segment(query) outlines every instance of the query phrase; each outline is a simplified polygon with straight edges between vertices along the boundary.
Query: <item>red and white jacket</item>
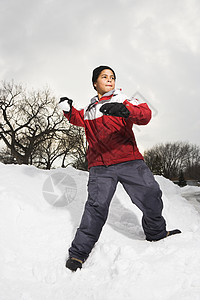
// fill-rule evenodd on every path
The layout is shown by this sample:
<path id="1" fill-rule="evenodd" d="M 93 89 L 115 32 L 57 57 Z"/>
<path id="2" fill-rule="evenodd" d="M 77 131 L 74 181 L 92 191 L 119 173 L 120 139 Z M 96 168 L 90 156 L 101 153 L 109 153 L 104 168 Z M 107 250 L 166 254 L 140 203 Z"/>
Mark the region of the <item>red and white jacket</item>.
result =
<path id="1" fill-rule="evenodd" d="M 72 106 L 71 118 L 70 121 L 73 125 L 80 126 L 85 128 L 86 137 L 89 145 L 87 152 L 88 168 L 95 166 L 104 165 L 106 166 L 132 160 L 143 159 L 143 157 L 139 151 L 136 142 L 134 134 L 132 130 L 133 124 L 141 125 L 145 125 L 151 120 L 151 111 L 146 103 L 141 103 L 136 99 L 128 100 L 126 96 L 120 92 L 122 90 L 113 90 L 105 94 L 99 101 L 98 95 L 91 99 L 91 103 L 84 109 L 78 110 Z M 128 118 L 117 117 L 104 115 L 100 112 L 100 108 L 103 104 L 117 102 L 125 104 L 130 113 Z M 69 119 L 69 113 L 64 113 L 67 118 Z"/>

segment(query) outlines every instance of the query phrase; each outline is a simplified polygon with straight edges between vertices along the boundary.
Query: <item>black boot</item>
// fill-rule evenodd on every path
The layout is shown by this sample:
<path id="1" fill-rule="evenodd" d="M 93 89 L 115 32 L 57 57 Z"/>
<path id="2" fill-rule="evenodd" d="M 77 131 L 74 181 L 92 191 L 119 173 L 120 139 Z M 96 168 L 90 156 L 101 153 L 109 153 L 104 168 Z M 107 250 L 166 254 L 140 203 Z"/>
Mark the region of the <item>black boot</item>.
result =
<path id="1" fill-rule="evenodd" d="M 174 229 L 176 230 L 168 231 L 166 237 L 176 234 L 178 234 L 182 232 L 178 229 Z"/>
<path id="2" fill-rule="evenodd" d="M 169 236 L 181 233 L 182 232 L 178 229 L 174 229 L 176 230 L 168 231 L 167 233 L 164 237 L 157 239 L 150 239 L 146 238 L 146 240 L 151 242 L 154 241 L 158 241 Z"/>
<path id="3" fill-rule="evenodd" d="M 79 268 L 80 270 L 82 267 L 82 263 L 84 263 L 80 260 L 76 258 L 71 257 L 70 256 L 66 262 L 66 268 L 70 269 L 71 271 L 75 271 Z"/>

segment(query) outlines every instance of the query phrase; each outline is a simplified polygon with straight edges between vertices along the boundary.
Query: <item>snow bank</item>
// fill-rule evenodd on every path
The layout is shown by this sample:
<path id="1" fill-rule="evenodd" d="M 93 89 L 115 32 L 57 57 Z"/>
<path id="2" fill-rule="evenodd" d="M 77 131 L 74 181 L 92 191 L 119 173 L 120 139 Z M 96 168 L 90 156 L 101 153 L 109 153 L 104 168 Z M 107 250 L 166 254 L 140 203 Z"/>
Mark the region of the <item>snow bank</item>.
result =
<path id="1" fill-rule="evenodd" d="M 119 184 L 111 205 L 108 221 L 104 227 L 101 237 L 81 270 L 73 273 L 65 268 L 65 262 L 70 244 L 80 220 L 87 194 L 87 187 L 88 173 L 70 168 L 47 171 L 36 169 L 35 167 L 25 166 L 6 165 L 0 164 L 0 296 L 1 300 L 67 300 L 145 300 L 178 300 L 200 300 L 200 216 L 194 206 L 181 195 L 183 190 L 164 178 L 156 175 L 156 179 L 162 188 L 164 207 L 163 214 L 166 219 L 169 229 L 179 228 L 183 233 L 154 243 L 146 242 L 141 226 L 141 212 L 133 205 L 120 184 Z"/>

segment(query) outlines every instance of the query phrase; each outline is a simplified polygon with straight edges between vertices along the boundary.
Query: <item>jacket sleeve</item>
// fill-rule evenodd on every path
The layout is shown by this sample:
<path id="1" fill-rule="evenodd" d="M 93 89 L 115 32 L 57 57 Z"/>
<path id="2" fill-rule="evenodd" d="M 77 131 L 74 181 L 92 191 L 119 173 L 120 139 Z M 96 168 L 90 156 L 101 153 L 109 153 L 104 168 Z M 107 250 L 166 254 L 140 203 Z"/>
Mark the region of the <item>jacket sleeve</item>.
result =
<path id="1" fill-rule="evenodd" d="M 144 125 L 148 124 L 151 118 L 151 111 L 147 104 L 145 103 L 137 104 L 136 101 L 133 105 L 130 101 L 126 100 L 123 103 L 127 108 L 130 112 L 129 118 L 128 119 L 132 121 L 132 123 L 139 125 Z"/>
<path id="2" fill-rule="evenodd" d="M 70 117 L 70 113 L 68 113 L 64 112 L 64 116 L 69 120 L 70 118 L 70 123 L 77 126 L 83 127 L 85 126 L 84 119 L 84 109 L 78 110 L 76 108 L 72 107 L 71 115 L 71 119 Z"/>

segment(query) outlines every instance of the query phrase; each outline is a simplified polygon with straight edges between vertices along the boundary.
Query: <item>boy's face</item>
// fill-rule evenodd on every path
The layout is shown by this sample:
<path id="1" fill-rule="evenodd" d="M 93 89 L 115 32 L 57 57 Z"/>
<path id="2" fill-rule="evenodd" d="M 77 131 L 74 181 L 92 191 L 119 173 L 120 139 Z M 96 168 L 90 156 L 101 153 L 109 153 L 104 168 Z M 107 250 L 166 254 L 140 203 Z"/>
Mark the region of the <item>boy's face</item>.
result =
<path id="1" fill-rule="evenodd" d="M 115 78 L 113 72 L 109 69 L 104 69 L 100 74 L 97 80 L 94 84 L 95 87 L 99 95 L 101 96 L 106 93 L 114 89 L 115 87 Z"/>

